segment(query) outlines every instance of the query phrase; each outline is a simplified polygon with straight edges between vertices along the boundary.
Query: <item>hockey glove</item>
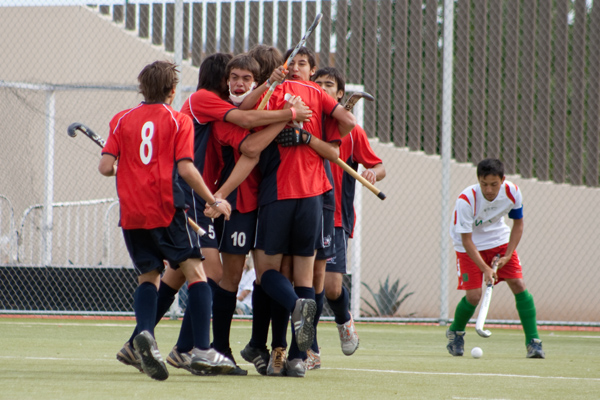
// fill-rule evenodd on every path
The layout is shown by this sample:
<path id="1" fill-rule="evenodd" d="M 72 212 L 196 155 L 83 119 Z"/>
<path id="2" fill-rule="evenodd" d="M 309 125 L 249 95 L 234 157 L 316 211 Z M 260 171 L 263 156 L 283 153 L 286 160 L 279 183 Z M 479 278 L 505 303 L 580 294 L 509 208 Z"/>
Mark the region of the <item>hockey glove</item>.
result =
<path id="1" fill-rule="evenodd" d="M 277 143 L 283 147 L 297 146 L 303 144 L 309 144 L 312 137 L 308 131 L 299 128 L 293 127 L 289 127 L 282 130 L 275 139 Z"/>

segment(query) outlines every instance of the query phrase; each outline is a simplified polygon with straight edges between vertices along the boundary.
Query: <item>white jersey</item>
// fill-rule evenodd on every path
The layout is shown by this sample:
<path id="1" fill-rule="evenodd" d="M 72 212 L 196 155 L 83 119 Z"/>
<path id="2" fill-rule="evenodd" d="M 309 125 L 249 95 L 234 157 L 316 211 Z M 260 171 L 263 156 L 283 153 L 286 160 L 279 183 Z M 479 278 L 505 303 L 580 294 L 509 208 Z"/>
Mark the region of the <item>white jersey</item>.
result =
<path id="1" fill-rule="evenodd" d="M 465 189 L 457 199 L 453 215 L 453 224 L 450 229 L 450 234 L 454 244 L 454 249 L 458 252 L 467 252 L 462 245 L 461 233 L 472 233 L 472 239 L 478 250 L 487 250 L 508 243 L 510 238 L 510 229 L 503 219 L 506 214 L 511 213 L 509 217 L 522 218 L 522 197 L 521 192 L 515 184 L 505 180 L 496 198 L 491 202 L 484 198 L 479 184 L 473 185 Z"/>

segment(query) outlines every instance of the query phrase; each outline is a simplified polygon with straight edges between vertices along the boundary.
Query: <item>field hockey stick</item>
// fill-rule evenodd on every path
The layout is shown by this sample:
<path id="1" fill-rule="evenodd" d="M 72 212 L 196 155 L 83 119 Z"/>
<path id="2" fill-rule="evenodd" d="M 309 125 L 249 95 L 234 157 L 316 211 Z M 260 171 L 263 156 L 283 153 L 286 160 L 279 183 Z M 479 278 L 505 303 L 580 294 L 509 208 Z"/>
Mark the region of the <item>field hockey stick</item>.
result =
<path id="1" fill-rule="evenodd" d="M 75 123 L 70 124 L 67 130 L 69 136 L 73 138 L 77 136 L 77 130 L 83 133 L 95 143 L 100 147 L 103 148 L 106 144 L 105 140 L 98 135 L 88 127 L 81 123 Z M 195 223 L 192 219 L 188 217 L 188 222 L 192 228 L 200 237 L 204 236 L 207 232 Z"/>
<path id="2" fill-rule="evenodd" d="M 487 338 L 491 336 L 492 332 L 488 330 L 483 329 L 488 312 L 490 303 L 491 301 L 494 284 L 493 280 L 492 282 L 487 283 L 487 287 L 482 301 L 479 313 L 477 318 L 476 325 L 476 332 L 482 337 Z M 492 268 L 495 273 L 498 268 L 498 263 L 501 255 L 497 254 L 492 261 Z"/>
<path id="3" fill-rule="evenodd" d="M 334 162 L 350 175 L 373 193 L 382 200 L 386 199 L 386 195 L 364 178 L 355 170 L 342 160 L 339 158 Z M 365 92 L 355 92 L 348 99 L 344 105 L 344 108 L 348 111 L 352 111 L 357 102 L 362 98 L 370 101 L 374 101 L 373 96 Z"/>
<path id="4" fill-rule="evenodd" d="M 312 24 L 308 29 L 302 38 L 293 50 L 288 58 L 283 65 L 285 70 L 297 54 L 301 47 L 303 47 L 306 41 L 316 28 L 320 22 L 322 18 L 322 14 L 320 12 L 315 18 Z M 258 110 L 263 110 L 270 98 L 274 91 L 276 86 L 280 84 L 281 82 L 276 81 L 271 83 L 271 86 L 259 105 Z"/>

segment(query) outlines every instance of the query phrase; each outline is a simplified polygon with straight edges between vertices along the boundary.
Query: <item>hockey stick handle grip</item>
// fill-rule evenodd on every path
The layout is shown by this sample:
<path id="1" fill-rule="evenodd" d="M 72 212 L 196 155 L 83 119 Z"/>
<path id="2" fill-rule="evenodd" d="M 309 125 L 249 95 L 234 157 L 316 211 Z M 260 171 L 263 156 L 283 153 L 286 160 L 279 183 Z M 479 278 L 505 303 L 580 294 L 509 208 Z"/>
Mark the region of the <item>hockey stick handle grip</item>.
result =
<path id="1" fill-rule="evenodd" d="M 334 162 L 346 172 L 358 181 L 378 197 L 378 198 L 385 201 L 386 195 L 364 178 L 355 170 L 339 158 Z"/>
<path id="2" fill-rule="evenodd" d="M 197 225 L 195 221 L 189 217 L 188 218 L 188 222 L 189 224 L 196 233 L 201 237 L 205 236 L 207 232 L 198 225 Z"/>

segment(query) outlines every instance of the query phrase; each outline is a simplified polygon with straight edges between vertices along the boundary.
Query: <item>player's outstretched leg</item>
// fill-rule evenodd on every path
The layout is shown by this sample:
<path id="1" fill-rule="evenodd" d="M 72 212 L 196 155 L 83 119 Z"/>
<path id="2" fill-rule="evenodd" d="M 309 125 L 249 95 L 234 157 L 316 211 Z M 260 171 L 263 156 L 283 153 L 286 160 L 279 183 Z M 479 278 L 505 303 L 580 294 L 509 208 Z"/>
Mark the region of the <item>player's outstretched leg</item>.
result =
<path id="1" fill-rule="evenodd" d="M 450 354 L 454 356 L 463 356 L 464 352 L 464 339 L 465 331 L 456 331 L 446 330 L 446 336 L 448 340 L 447 348 Z"/>
<path id="2" fill-rule="evenodd" d="M 159 351 L 155 340 L 151 333 L 147 331 L 143 331 L 134 338 L 134 346 L 140 355 L 141 357 L 141 362 L 143 370 L 150 378 L 157 380 L 166 380 L 169 375 L 165 364 Z"/>

